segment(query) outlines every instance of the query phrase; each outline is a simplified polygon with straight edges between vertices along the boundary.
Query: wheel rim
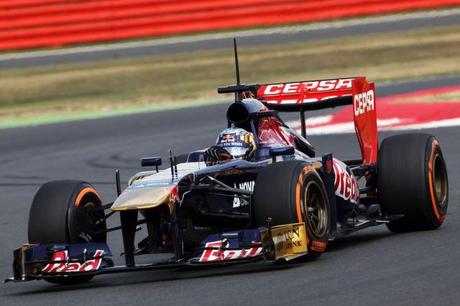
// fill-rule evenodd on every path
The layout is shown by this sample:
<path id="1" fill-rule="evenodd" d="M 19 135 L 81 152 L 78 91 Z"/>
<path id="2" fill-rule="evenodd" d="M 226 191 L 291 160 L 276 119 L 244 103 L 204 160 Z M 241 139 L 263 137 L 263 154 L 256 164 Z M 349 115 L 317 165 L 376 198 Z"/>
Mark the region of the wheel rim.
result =
<path id="1" fill-rule="evenodd" d="M 446 168 L 442 158 L 439 154 L 435 154 L 433 162 L 433 173 L 432 171 L 433 179 L 434 191 L 437 204 L 442 208 L 446 205 L 446 200 L 448 189 Z"/>
<path id="2" fill-rule="evenodd" d="M 303 200 L 304 216 L 306 216 L 305 220 L 309 228 L 314 236 L 319 237 L 323 237 L 327 233 L 328 227 L 328 220 L 327 207 L 326 203 L 321 187 L 316 181 L 311 181 L 306 184 L 304 194 Z"/>
<path id="3" fill-rule="evenodd" d="M 102 211 L 96 209 L 95 203 L 91 202 L 87 202 L 77 208 L 79 213 L 75 216 L 79 219 L 78 224 L 77 236 L 76 238 L 79 243 L 99 242 L 105 239 L 101 239 L 101 237 L 105 228 L 105 224 L 104 215 Z"/>

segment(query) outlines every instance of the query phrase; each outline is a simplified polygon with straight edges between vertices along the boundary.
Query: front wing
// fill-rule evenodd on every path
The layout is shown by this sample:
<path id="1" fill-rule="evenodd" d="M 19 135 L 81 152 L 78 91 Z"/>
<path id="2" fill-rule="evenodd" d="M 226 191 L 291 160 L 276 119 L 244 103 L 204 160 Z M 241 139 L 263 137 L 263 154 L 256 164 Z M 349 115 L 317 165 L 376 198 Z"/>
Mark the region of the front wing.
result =
<path id="1" fill-rule="evenodd" d="M 77 275 L 89 275 L 164 269 L 183 268 L 193 266 L 202 266 L 219 265 L 264 261 L 271 262 L 281 260 L 290 260 L 308 253 L 305 223 L 295 223 L 265 228 L 249 229 L 210 235 L 203 240 L 200 247 L 195 250 L 192 258 L 186 259 L 172 259 L 164 262 L 131 266 L 114 266 L 111 257 L 111 252 L 107 243 L 51 244 L 25 244 L 14 251 L 13 276 L 4 282 L 13 281 L 17 282 L 37 279 L 68 278 Z"/>

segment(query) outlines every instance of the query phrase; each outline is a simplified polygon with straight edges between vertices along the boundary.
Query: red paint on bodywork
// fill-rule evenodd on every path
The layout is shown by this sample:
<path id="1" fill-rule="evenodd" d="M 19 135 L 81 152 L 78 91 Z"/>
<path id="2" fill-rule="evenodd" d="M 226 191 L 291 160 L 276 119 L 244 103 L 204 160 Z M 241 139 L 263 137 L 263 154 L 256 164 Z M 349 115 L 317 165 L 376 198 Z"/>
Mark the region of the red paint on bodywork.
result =
<path id="1" fill-rule="evenodd" d="M 258 125 L 258 137 L 261 143 L 266 144 L 275 144 L 296 146 L 295 141 L 295 137 L 287 132 L 277 118 L 271 117 L 264 117 L 259 120 Z"/>
<path id="2" fill-rule="evenodd" d="M 375 85 L 374 83 L 367 83 L 365 78 L 359 78 L 353 81 L 353 114 L 355 129 L 360 145 L 363 162 L 363 164 L 371 164 L 377 162 L 378 143 L 377 124 Z"/>

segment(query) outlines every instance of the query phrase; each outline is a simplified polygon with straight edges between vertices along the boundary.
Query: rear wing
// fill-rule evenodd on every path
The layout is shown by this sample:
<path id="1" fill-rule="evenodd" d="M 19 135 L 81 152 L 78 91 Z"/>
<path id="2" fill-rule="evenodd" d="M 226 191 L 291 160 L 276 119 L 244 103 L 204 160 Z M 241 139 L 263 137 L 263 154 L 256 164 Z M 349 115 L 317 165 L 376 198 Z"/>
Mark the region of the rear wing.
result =
<path id="1" fill-rule="evenodd" d="M 334 79 L 281 83 L 263 84 L 258 86 L 255 97 L 265 103 L 269 108 L 281 111 L 289 112 L 293 112 L 315 110 L 352 104 L 352 100 L 353 82 L 361 78 L 344 78 L 340 79 Z"/>
<path id="2" fill-rule="evenodd" d="M 300 112 L 301 116 L 302 134 L 306 137 L 305 116 L 305 111 L 309 111 L 348 105 L 353 105 L 353 114 L 355 129 L 360 146 L 362 155 L 363 164 L 369 164 L 376 163 L 377 159 L 377 150 L 378 142 L 377 129 L 376 106 L 375 84 L 366 82 L 365 77 L 352 77 L 350 78 L 332 79 L 296 82 L 263 84 L 257 85 L 253 88 L 252 92 L 258 100 L 262 101 L 268 108 L 284 112 Z"/>
<path id="3" fill-rule="evenodd" d="M 309 111 L 348 105 L 353 105 L 352 110 L 352 114 L 354 121 L 355 129 L 361 150 L 363 164 L 372 164 L 377 162 L 378 139 L 377 132 L 376 102 L 375 87 L 375 83 L 368 83 L 364 77 L 352 77 L 347 78 L 293 82 L 250 85 L 239 84 L 226 87 L 218 88 L 218 93 L 235 93 L 237 98 L 246 97 L 253 97 L 261 101 L 270 109 L 285 112 L 300 112 L 302 135 L 306 138 L 305 112 Z"/>

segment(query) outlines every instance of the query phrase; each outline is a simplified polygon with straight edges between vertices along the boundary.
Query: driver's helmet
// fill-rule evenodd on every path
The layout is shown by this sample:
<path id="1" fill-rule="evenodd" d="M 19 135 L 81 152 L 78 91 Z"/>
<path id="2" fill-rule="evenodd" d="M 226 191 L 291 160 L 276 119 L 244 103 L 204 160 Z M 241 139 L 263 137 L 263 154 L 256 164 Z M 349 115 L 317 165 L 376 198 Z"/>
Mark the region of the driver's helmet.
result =
<path id="1" fill-rule="evenodd" d="M 256 146 L 253 134 L 241 128 L 227 128 L 219 134 L 216 145 L 224 149 L 231 155 L 233 159 L 247 159 L 251 157 L 255 150 Z"/>
<path id="2" fill-rule="evenodd" d="M 227 128 L 219 134 L 216 144 L 208 149 L 205 153 L 205 160 L 208 162 L 220 162 L 232 159 L 243 159 L 247 160 L 252 157 L 256 149 L 256 145 L 253 134 L 241 128 Z"/>

